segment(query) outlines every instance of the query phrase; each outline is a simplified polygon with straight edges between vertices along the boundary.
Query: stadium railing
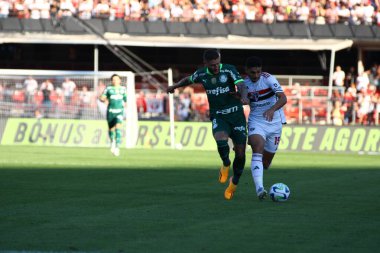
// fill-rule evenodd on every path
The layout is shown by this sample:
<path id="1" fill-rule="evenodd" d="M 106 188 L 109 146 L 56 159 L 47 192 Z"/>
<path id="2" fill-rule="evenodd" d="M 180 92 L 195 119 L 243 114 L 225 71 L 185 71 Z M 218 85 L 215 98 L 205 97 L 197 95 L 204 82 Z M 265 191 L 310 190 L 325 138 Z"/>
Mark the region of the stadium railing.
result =
<path id="1" fill-rule="evenodd" d="M 97 98 L 108 83 L 109 75 L 96 78 L 92 75 L 83 75 L 73 72 L 69 75 L 59 71 L 54 75 L 43 75 L 47 71 L 32 75 L 33 79 L 37 81 L 38 87 L 31 96 L 27 94 L 24 82 L 30 75 L 30 71 L 25 70 L 16 75 L 0 75 L 0 118 L 19 117 L 31 118 L 38 117 L 65 119 L 103 119 L 105 115 L 105 105 L 97 102 Z M 323 85 L 323 76 L 289 76 L 279 75 L 278 78 L 288 98 L 288 102 L 284 109 L 289 124 L 329 124 L 331 120 L 332 103 L 335 99 L 328 97 L 328 87 Z M 136 101 L 139 120 L 169 120 L 169 97 L 163 90 L 155 90 L 144 82 L 136 82 Z M 190 89 L 174 95 L 174 109 L 176 121 L 208 121 L 208 105 L 206 95 L 199 90 Z M 69 77 L 77 86 L 69 97 L 65 96 L 65 91 L 61 84 Z M 49 101 L 45 101 L 41 85 L 47 79 L 51 80 L 54 88 L 49 95 Z M 342 98 L 344 90 L 338 87 L 333 87 L 333 94 L 338 94 Z M 380 123 L 377 116 L 376 124 Z M 354 118 L 357 118 L 354 111 Z M 353 120 L 352 124 L 357 123 Z"/>

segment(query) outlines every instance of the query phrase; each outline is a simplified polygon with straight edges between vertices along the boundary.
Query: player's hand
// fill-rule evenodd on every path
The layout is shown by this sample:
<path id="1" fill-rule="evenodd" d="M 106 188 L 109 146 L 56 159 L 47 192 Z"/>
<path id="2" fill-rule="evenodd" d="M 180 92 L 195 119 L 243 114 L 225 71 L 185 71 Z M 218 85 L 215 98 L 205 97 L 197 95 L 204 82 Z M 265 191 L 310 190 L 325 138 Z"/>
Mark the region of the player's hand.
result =
<path id="1" fill-rule="evenodd" d="M 168 86 L 166 92 L 169 93 L 173 93 L 175 89 L 175 87 L 173 86 Z"/>
<path id="2" fill-rule="evenodd" d="M 271 109 L 270 109 L 266 111 L 265 111 L 263 115 L 266 120 L 270 122 L 273 120 L 274 113 L 275 111 Z"/>
<path id="3" fill-rule="evenodd" d="M 241 97 L 241 101 L 243 105 L 247 105 L 251 102 L 250 101 L 247 97 L 243 97 L 242 99 Z"/>

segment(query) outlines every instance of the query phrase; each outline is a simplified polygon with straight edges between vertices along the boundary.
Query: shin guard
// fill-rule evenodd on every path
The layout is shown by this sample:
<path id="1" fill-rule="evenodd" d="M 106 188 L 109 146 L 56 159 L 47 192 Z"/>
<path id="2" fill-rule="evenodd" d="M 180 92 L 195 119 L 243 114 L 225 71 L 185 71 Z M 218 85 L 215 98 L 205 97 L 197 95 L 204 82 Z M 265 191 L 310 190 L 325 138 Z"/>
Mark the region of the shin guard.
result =
<path id="1" fill-rule="evenodd" d="M 219 140 L 217 141 L 216 141 L 218 149 L 218 152 L 223 162 L 223 165 L 226 166 L 230 165 L 231 162 L 230 161 L 229 156 L 230 148 L 227 140 Z"/>

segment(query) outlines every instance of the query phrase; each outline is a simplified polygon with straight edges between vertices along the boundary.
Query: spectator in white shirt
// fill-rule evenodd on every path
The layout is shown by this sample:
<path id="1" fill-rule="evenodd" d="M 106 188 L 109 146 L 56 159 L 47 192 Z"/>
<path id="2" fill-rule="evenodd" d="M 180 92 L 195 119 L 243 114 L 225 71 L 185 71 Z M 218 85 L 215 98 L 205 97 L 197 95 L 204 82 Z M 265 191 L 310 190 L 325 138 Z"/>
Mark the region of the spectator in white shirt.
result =
<path id="1" fill-rule="evenodd" d="M 76 88 L 76 84 L 71 80 L 69 78 L 65 78 L 64 82 L 62 83 L 62 87 L 65 99 L 65 102 L 66 104 L 70 104 L 72 100 L 72 97 Z"/>
<path id="2" fill-rule="evenodd" d="M 245 13 L 246 21 L 251 22 L 255 21 L 256 12 L 253 4 L 247 4 L 246 6 Z"/>
<path id="3" fill-rule="evenodd" d="M 61 17 L 67 17 L 71 16 L 76 13 L 76 9 L 75 9 L 71 0 L 61 0 L 60 5 L 60 9 L 58 13 L 58 16 Z"/>
<path id="4" fill-rule="evenodd" d="M 94 13 L 95 17 L 100 18 L 109 18 L 110 16 L 110 8 L 109 4 L 107 0 L 101 0 L 101 2 L 96 5 L 94 11 Z"/>
<path id="5" fill-rule="evenodd" d="M 343 23 L 347 25 L 350 18 L 350 11 L 347 7 L 346 4 L 342 3 L 338 9 L 338 13 L 339 21 L 337 22 L 342 23 Z"/>
<path id="6" fill-rule="evenodd" d="M 364 24 L 368 25 L 372 25 L 375 14 L 375 10 L 373 6 L 369 3 L 371 2 L 366 2 L 363 8 L 364 11 L 363 16 L 363 18 Z"/>
<path id="7" fill-rule="evenodd" d="M 264 15 L 263 14 L 262 19 L 263 23 L 270 24 L 272 24 L 274 22 L 275 16 L 273 10 L 270 8 L 266 8 Z"/>
<path id="8" fill-rule="evenodd" d="M 93 7 L 93 1 L 91 0 L 84 0 L 79 2 L 78 12 L 79 18 L 84 19 L 91 19 Z"/>
<path id="9" fill-rule="evenodd" d="M 340 68 L 342 67 L 338 65 L 337 67 L 336 65 L 336 69 L 334 73 L 333 74 L 333 78 L 332 76 L 333 82 L 333 84 L 338 87 L 343 87 L 344 85 L 345 76 L 345 72 Z"/>
<path id="10" fill-rule="evenodd" d="M 297 17 L 299 18 L 296 18 L 300 21 L 302 21 L 306 23 L 308 21 L 310 12 L 309 8 L 306 2 L 302 2 L 302 6 L 297 9 L 296 14 L 297 12 Z"/>
<path id="11" fill-rule="evenodd" d="M 29 104 L 33 102 L 34 100 L 34 96 L 38 88 L 38 84 L 36 80 L 31 76 L 29 76 L 24 82 L 25 94 L 26 94 L 25 98 L 25 102 Z"/>
<path id="12" fill-rule="evenodd" d="M 178 0 L 170 4 L 170 9 L 171 17 L 172 21 L 179 21 L 181 16 L 182 16 L 183 12 L 182 6 L 180 4 Z"/>
<path id="13" fill-rule="evenodd" d="M 366 71 L 364 71 L 360 73 L 357 78 L 357 85 L 356 87 L 358 92 L 362 92 L 367 90 L 370 82 L 369 81 L 368 72 Z"/>
<path id="14" fill-rule="evenodd" d="M 0 0 L 0 18 L 7 18 L 9 16 L 9 12 L 11 8 L 10 2 L 5 0 Z"/>

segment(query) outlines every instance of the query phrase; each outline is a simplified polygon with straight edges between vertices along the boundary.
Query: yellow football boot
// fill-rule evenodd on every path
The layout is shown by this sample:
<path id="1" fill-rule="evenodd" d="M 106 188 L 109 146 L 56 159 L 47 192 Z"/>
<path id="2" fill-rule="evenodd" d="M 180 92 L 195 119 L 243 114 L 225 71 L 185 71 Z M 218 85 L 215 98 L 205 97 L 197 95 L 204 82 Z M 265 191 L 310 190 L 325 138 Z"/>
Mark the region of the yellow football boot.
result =
<path id="1" fill-rule="evenodd" d="M 226 189 L 224 193 L 224 196 L 226 200 L 231 200 L 233 197 L 235 190 L 236 192 L 237 185 L 235 185 L 232 181 L 232 177 L 230 177 L 229 184 L 229 185 Z"/>
<path id="2" fill-rule="evenodd" d="M 229 172 L 230 165 L 226 166 L 222 165 L 219 172 L 219 182 L 221 183 L 225 183 L 227 181 Z"/>

